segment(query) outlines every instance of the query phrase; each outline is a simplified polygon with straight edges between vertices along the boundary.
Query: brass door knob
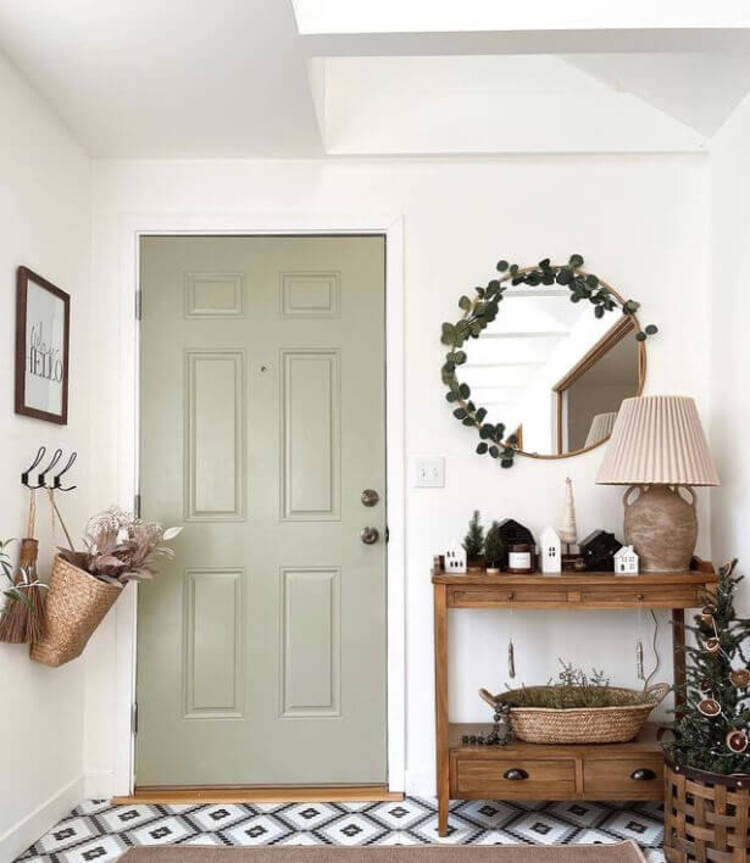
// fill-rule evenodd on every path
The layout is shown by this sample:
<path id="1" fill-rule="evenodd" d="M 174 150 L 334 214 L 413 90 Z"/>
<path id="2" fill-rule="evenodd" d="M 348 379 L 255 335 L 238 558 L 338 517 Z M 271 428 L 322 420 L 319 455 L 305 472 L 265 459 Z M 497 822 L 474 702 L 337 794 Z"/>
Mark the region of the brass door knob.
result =
<path id="1" fill-rule="evenodd" d="M 366 526 L 360 532 L 360 539 L 365 544 L 371 545 L 377 542 L 379 538 L 379 532 L 376 527 Z"/>
<path id="2" fill-rule="evenodd" d="M 367 507 L 374 507 L 379 501 L 379 495 L 376 490 L 367 488 L 363 490 L 361 494 L 361 503 Z"/>

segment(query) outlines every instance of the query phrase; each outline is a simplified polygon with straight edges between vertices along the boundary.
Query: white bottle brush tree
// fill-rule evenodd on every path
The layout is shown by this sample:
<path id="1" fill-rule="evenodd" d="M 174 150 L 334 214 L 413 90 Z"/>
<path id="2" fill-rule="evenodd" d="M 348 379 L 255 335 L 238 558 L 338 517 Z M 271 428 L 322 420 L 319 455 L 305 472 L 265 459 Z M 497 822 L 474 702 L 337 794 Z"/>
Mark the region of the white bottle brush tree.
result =
<path id="1" fill-rule="evenodd" d="M 578 539 L 576 519 L 572 482 L 571 477 L 565 478 L 565 508 L 563 524 L 559 531 L 560 541 L 566 544 L 568 552 L 570 551 L 570 546 L 577 543 Z"/>

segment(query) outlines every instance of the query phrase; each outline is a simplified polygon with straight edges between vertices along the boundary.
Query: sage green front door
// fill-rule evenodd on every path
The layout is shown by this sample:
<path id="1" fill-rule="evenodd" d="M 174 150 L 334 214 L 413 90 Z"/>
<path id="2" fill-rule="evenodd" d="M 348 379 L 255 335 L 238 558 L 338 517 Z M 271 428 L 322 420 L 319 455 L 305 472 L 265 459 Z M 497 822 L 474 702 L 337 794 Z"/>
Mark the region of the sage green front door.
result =
<path id="1" fill-rule="evenodd" d="M 175 544 L 176 560 L 162 563 L 155 579 L 138 587 L 136 786 L 369 784 L 386 782 L 386 682 L 384 238 L 379 236 L 259 237 L 150 237 L 141 240 L 140 494 L 143 517 L 185 527 Z M 379 502 L 366 507 L 361 496 L 366 489 L 377 491 Z M 369 526 L 379 532 L 376 542 L 364 543 L 360 532 Z"/>

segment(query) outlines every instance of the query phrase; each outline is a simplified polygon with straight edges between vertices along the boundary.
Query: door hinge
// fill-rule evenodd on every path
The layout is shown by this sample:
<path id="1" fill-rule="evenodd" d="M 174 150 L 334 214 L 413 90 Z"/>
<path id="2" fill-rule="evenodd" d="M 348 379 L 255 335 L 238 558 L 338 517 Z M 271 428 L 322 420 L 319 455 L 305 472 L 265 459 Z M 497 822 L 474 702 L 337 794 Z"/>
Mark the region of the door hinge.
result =
<path id="1" fill-rule="evenodd" d="M 140 493 L 136 493 L 134 496 L 133 513 L 136 518 L 141 518 L 141 497 Z"/>
<path id="2" fill-rule="evenodd" d="M 131 730 L 133 735 L 138 734 L 138 703 L 134 702 L 132 706 L 131 721 Z"/>
<path id="3" fill-rule="evenodd" d="M 142 313 L 142 291 L 139 287 L 135 292 L 135 298 L 134 305 L 135 317 L 137 321 L 141 321 Z"/>

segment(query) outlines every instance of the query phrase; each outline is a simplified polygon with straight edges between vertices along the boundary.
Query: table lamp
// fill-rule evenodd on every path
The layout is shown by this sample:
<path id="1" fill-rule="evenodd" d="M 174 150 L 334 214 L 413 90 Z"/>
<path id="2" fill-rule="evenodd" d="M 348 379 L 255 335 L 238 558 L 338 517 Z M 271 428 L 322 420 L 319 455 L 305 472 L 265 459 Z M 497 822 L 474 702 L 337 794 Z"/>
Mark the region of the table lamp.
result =
<path id="1" fill-rule="evenodd" d="M 640 558 L 640 567 L 642 572 L 682 572 L 688 570 L 697 539 L 696 495 L 690 486 L 718 486 L 719 482 L 693 398 L 678 396 L 643 396 L 623 400 L 596 480 L 597 484 L 614 484 L 630 486 L 623 497 L 625 543 L 634 547 Z M 690 494 L 689 503 L 680 493 L 681 486 Z M 639 489 L 640 495 L 630 503 L 633 490 Z"/>

